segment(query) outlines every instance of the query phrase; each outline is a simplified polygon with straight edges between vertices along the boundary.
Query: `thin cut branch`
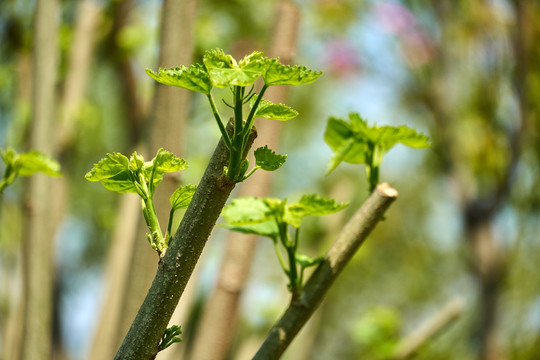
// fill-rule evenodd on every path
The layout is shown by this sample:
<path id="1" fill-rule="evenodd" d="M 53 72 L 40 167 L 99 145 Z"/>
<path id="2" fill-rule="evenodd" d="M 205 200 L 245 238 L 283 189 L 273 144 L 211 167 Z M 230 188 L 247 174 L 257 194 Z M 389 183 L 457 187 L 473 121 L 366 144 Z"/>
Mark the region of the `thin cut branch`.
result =
<path id="1" fill-rule="evenodd" d="M 342 270 L 365 240 L 390 205 L 397 198 L 398 192 L 387 184 L 383 183 L 379 185 L 354 216 L 347 224 L 336 241 L 328 251 L 323 262 L 317 268 L 305 286 L 300 301 L 292 302 L 282 317 L 272 329 L 265 341 L 253 359 L 260 360 L 279 359 L 296 335 L 318 307 L 326 293 Z"/>
<path id="2" fill-rule="evenodd" d="M 396 355 L 392 358 L 395 360 L 403 360 L 411 358 L 423 345 L 434 338 L 439 334 L 449 325 L 461 315 L 464 307 L 464 300 L 462 297 L 458 296 L 449 301 L 445 306 L 434 315 L 421 324 L 417 329 L 400 342 L 397 348 Z"/>
<path id="3" fill-rule="evenodd" d="M 152 359 L 156 356 L 160 339 L 163 334 L 201 254 L 212 229 L 219 216 L 224 205 L 235 185 L 224 176 L 224 167 L 228 162 L 229 154 L 222 139 L 218 145 L 202 178 L 191 203 L 165 255 L 159 264 L 158 270 L 151 287 L 138 313 L 115 358 L 134 360 Z M 250 147 L 257 133 L 253 131 L 248 148 Z M 227 128 L 232 130 L 230 122 Z"/>

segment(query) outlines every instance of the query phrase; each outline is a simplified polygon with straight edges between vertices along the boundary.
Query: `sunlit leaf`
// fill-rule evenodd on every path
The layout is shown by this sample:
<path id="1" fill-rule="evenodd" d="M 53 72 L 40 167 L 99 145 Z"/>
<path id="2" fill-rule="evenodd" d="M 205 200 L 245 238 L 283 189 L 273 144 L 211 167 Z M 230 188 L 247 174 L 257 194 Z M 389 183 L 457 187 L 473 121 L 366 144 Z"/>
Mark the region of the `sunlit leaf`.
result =
<path id="1" fill-rule="evenodd" d="M 287 155 L 281 155 L 277 154 L 266 146 L 257 148 L 254 152 L 256 162 L 256 166 L 258 166 L 262 169 L 268 171 L 274 171 L 280 168 L 286 160 Z"/>
<path id="2" fill-rule="evenodd" d="M 167 69 L 160 68 L 157 73 L 149 69 L 145 69 L 146 73 L 155 80 L 162 84 L 175 86 L 202 93 L 209 94 L 212 88 L 209 76 L 204 66 L 200 64 L 195 64 L 188 67 L 183 66 Z"/>
<path id="3" fill-rule="evenodd" d="M 249 225 L 261 223 L 267 221 L 271 218 L 269 213 L 270 209 L 265 201 L 265 199 L 256 197 L 242 197 L 233 200 L 231 203 L 225 206 L 221 214 L 229 224 L 236 225 Z"/>
<path id="4" fill-rule="evenodd" d="M 145 166 L 145 164 L 144 157 L 135 151 L 130 157 L 129 162 L 129 170 L 133 172 L 136 172 L 142 170 Z M 150 166 L 146 163 L 146 167 Z"/>
<path id="5" fill-rule="evenodd" d="M 154 170 L 154 176 L 158 175 L 162 175 L 166 173 L 174 172 L 186 169 L 188 166 L 187 162 L 183 159 L 177 157 L 173 154 L 163 149 L 159 149 L 156 156 L 153 160 Z"/>
<path id="6" fill-rule="evenodd" d="M 171 206 L 174 210 L 183 209 L 188 207 L 195 193 L 197 186 L 193 185 L 187 185 L 178 187 L 173 194 L 170 199 Z"/>
<path id="7" fill-rule="evenodd" d="M 55 160 L 47 156 L 40 152 L 36 151 L 31 151 L 29 152 L 20 154 L 15 161 L 15 166 L 14 166 L 17 170 L 18 176 L 30 176 L 36 173 L 36 172 L 40 172 L 50 176 L 54 176 L 56 177 L 61 176 L 60 169 L 60 164 Z"/>
<path id="8" fill-rule="evenodd" d="M 313 82 L 322 74 L 322 70 L 318 72 L 308 69 L 304 66 L 291 66 L 280 64 L 277 58 L 275 59 L 270 59 L 269 64 L 263 76 L 266 85 L 270 86 L 279 85 L 295 85 L 308 84 Z"/>
<path id="9" fill-rule="evenodd" d="M 130 192 L 137 193 L 137 190 L 129 173 L 129 161 L 127 157 L 119 153 L 109 153 L 94 166 L 85 176 L 87 180 L 95 182 L 100 181 L 103 186 L 109 190 L 121 193 Z"/>
<path id="10" fill-rule="evenodd" d="M 275 120 L 286 121 L 294 118 L 299 115 L 297 111 L 285 105 L 281 104 L 275 104 L 270 101 L 262 99 L 259 104 L 256 111 L 255 116 Z M 256 99 L 257 98 L 253 97 L 250 102 L 250 107 L 254 105 Z"/>
<path id="11" fill-rule="evenodd" d="M 268 59 L 263 56 L 261 52 L 255 52 L 247 56 L 238 63 L 235 60 L 231 55 L 226 54 L 220 49 L 208 50 L 203 57 L 203 61 L 208 73 L 213 86 L 222 88 L 230 86 L 247 86 L 253 84 L 257 78 L 261 76 L 267 67 Z"/>
<path id="12" fill-rule="evenodd" d="M 288 205 L 285 212 L 284 221 L 299 229 L 302 218 L 306 216 L 321 216 L 331 214 L 341 210 L 346 207 L 349 203 L 338 203 L 332 199 L 322 197 L 315 194 L 302 196 L 298 203 Z"/>
<path id="13" fill-rule="evenodd" d="M 343 161 L 356 164 L 363 163 L 372 166 L 379 166 L 385 153 L 398 143 L 400 143 L 415 148 L 425 148 L 430 146 L 428 137 L 412 129 L 405 126 L 368 126 L 367 122 L 357 114 L 353 113 L 349 115 L 349 122 L 339 119 L 331 117 L 328 121 L 324 137 L 325 142 L 330 146 L 334 153 L 328 167 L 328 173 L 333 170 Z"/>

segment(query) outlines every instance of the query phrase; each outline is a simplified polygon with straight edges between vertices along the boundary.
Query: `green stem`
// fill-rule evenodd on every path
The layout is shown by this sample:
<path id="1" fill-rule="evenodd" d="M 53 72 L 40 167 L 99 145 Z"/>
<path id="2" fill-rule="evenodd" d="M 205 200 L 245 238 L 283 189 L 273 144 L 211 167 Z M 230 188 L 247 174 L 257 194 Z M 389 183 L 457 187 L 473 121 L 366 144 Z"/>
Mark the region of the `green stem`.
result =
<path id="1" fill-rule="evenodd" d="M 286 249 L 288 257 L 289 265 L 289 270 L 288 274 L 290 282 L 290 289 L 292 293 L 292 298 L 293 300 L 297 299 L 300 295 L 300 290 L 298 286 L 298 275 L 297 271 L 295 254 L 296 250 L 296 246 L 294 242 L 291 242 L 287 228 L 288 227 L 287 223 L 279 222 L 278 221 L 278 225 L 280 237 L 282 243 Z"/>
<path id="2" fill-rule="evenodd" d="M 258 169 L 260 169 L 260 166 L 255 166 L 248 174 L 243 177 L 243 181 L 244 180 L 248 178 Z"/>
<path id="3" fill-rule="evenodd" d="M 167 229 L 166 238 L 168 234 L 170 236 L 172 233 L 172 225 L 174 217 L 175 209 L 173 208 L 171 208 L 169 216 Z"/>
<path id="4" fill-rule="evenodd" d="M 211 94 L 208 94 L 207 96 L 211 106 L 214 117 L 218 125 L 226 146 L 229 150 L 230 152 L 232 149 L 232 145 L 231 140 L 224 126 L 220 116 L 215 105 L 215 103 Z"/>
<path id="5" fill-rule="evenodd" d="M 154 206 L 152 197 L 146 199 L 142 199 L 142 205 L 144 217 L 147 225 L 151 233 L 151 237 L 157 248 L 160 255 L 165 248 L 164 245 L 164 240 Z"/>
<path id="6" fill-rule="evenodd" d="M 246 123 L 243 134 L 243 144 L 246 144 L 249 134 L 249 132 L 252 127 L 254 123 L 255 115 L 257 109 L 262 99 L 265 92 L 268 88 L 269 87 L 265 84 L 262 88 L 256 99 L 252 108 L 246 120 Z"/>
<path id="7" fill-rule="evenodd" d="M 235 86 L 233 91 L 234 95 L 234 113 L 235 117 L 234 130 L 234 134 L 233 139 L 240 135 L 243 131 L 243 98 L 244 88 L 240 86 Z M 240 148 L 236 150 L 241 150 Z"/>
<path id="8" fill-rule="evenodd" d="M 6 187 L 7 187 L 8 183 L 5 179 L 2 179 L 1 183 L 0 181 L 0 193 L 1 195 Z"/>
<path id="9" fill-rule="evenodd" d="M 286 247 L 289 263 L 289 276 L 292 295 L 292 300 L 298 299 L 301 292 L 301 288 L 298 283 L 298 275 L 297 271 L 295 255 L 295 251 L 293 247 Z"/>
<path id="10" fill-rule="evenodd" d="M 260 103 L 263 97 L 265 92 L 268 88 L 269 87 L 265 84 L 262 88 L 256 99 L 246 120 L 246 126 L 243 134 L 245 138 L 249 133 L 249 130 L 253 125 L 255 114 Z"/>
<path id="11" fill-rule="evenodd" d="M 379 166 L 375 166 L 374 164 L 375 150 L 376 150 L 374 145 L 371 144 L 367 146 L 369 146 L 368 159 L 366 166 L 367 166 L 367 172 L 366 174 L 368 179 L 369 185 L 369 192 L 372 193 L 375 189 L 378 184 L 379 178 Z"/>
<path id="12" fill-rule="evenodd" d="M 287 266 L 284 259 L 283 258 L 277 239 L 274 238 L 273 240 L 274 244 L 274 248 L 280 264 L 286 275 L 289 276 L 289 271 L 287 268 Z"/>

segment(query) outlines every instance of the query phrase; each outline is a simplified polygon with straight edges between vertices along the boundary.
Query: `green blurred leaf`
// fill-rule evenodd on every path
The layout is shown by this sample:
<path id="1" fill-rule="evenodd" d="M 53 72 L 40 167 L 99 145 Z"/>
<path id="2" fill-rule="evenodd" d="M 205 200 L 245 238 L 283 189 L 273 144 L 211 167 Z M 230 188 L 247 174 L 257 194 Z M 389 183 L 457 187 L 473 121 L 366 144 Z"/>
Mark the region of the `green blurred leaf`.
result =
<path id="1" fill-rule="evenodd" d="M 331 117 L 328 121 L 324 136 L 325 141 L 333 151 L 334 153 L 329 163 L 327 173 L 331 172 L 343 161 L 356 164 L 362 163 L 369 164 L 372 158 L 371 166 L 379 166 L 385 153 L 390 150 L 393 146 L 399 143 L 415 148 L 425 148 L 430 146 L 428 137 L 412 129 L 405 126 L 368 126 L 367 122 L 354 112 L 349 115 L 349 122 L 339 119 Z"/>
<path id="2" fill-rule="evenodd" d="M 275 120 L 286 121 L 292 119 L 298 115 L 297 111 L 285 105 L 281 104 L 275 104 L 270 101 L 262 99 L 260 102 L 255 114 L 255 117 L 260 117 Z M 257 97 L 253 97 L 250 101 L 250 106 L 253 107 Z"/>
<path id="3" fill-rule="evenodd" d="M 271 59 L 270 58 L 267 70 L 263 73 L 263 78 L 267 86 L 282 85 L 295 85 L 308 84 L 314 82 L 322 73 L 322 71 L 317 72 L 306 68 L 305 66 L 290 66 L 279 63 L 279 58 Z"/>
<path id="4" fill-rule="evenodd" d="M 201 64 L 195 64 L 188 67 L 183 66 L 167 69 L 160 68 L 157 73 L 149 69 L 145 69 L 146 73 L 155 80 L 162 84 L 175 86 L 202 93 L 209 94 L 212 88 L 208 72 L 206 70 Z"/>
<path id="5" fill-rule="evenodd" d="M 348 203 L 338 203 L 332 199 L 322 197 L 315 194 L 302 196 L 298 203 L 288 205 L 285 212 L 284 221 L 293 226 L 299 228 L 303 217 L 308 216 L 322 216 L 337 212 L 348 206 Z"/>
<path id="6" fill-rule="evenodd" d="M 171 205 L 174 210 L 183 209 L 188 207 L 195 193 L 197 186 L 193 185 L 187 185 L 178 187 L 171 197 L 170 200 Z"/>
<path id="7" fill-rule="evenodd" d="M 254 152 L 256 162 L 256 166 L 258 166 L 262 169 L 268 171 L 274 171 L 280 168 L 286 160 L 287 155 L 281 155 L 277 154 L 266 146 L 257 148 Z"/>
<path id="8" fill-rule="evenodd" d="M 0 151 L 0 155 L 2 158 L 2 159 L 6 166 L 10 166 L 9 165 L 13 166 L 14 161 L 17 154 L 13 148 L 9 147 L 5 149 L 6 150 L 2 149 Z"/>
<path id="9" fill-rule="evenodd" d="M 231 203 L 225 206 L 221 214 L 229 224 L 236 225 L 247 225 L 258 224 L 270 220 L 271 218 L 268 213 L 269 213 L 270 209 L 265 201 L 265 199 L 256 197 L 242 197 L 233 200 Z"/>
<path id="10" fill-rule="evenodd" d="M 40 172 L 50 176 L 58 177 L 61 176 L 60 169 L 60 164 L 55 160 L 47 156 L 40 152 L 36 151 L 31 151 L 26 153 L 22 153 L 16 158 L 14 166 L 17 170 L 18 176 L 30 176 L 36 173 L 36 172 Z"/>
<path id="11" fill-rule="evenodd" d="M 137 193 L 137 190 L 129 173 L 130 162 L 127 157 L 119 153 L 109 153 L 94 166 L 85 176 L 87 180 L 95 182 L 101 182 L 104 187 L 111 191 L 122 193 L 130 192 Z M 136 164 L 138 162 L 132 161 Z"/>
<path id="12" fill-rule="evenodd" d="M 247 56 L 238 63 L 235 60 L 231 55 L 225 54 L 222 49 L 208 50 L 203 57 L 203 61 L 208 73 L 213 86 L 223 88 L 230 86 L 247 86 L 253 84 L 257 78 L 261 76 L 267 67 L 268 59 L 263 56 L 261 52 L 255 52 Z"/>

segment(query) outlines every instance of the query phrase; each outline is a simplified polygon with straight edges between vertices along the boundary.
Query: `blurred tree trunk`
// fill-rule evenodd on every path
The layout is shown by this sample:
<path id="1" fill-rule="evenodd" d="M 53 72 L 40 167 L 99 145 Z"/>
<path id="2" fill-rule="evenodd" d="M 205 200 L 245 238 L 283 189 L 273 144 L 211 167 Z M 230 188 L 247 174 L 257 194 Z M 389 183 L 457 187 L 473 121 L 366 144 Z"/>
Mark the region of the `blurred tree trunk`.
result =
<path id="1" fill-rule="evenodd" d="M 24 311 L 24 304 L 21 302 L 24 295 L 21 291 L 12 292 L 8 304 L 8 312 L 4 330 L 3 345 L 3 356 L 7 359 L 20 359 L 22 348 L 21 342 Z M 32 100 L 32 60 L 30 54 L 24 48 L 17 57 L 17 64 L 16 68 L 18 83 L 17 96 L 16 101 L 19 108 L 29 107 Z M 9 270 L 4 268 L 2 263 L 2 273 L 4 278 L 9 278 L 12 284 L 8 284 L 9 288 L 20 290 L 18 286 L 14 286 L 22 281 L 22 254 L 18 255 L 15 260 L 16 264 Z M 20 232 L 17 237 L 19 245 L 23 238 L 22 231 L 23 233 L 24 213 L 23 206 L 19 206 L 17 210 L 10 208 L 10 214 L 20 216 Z M 14 142 L 23 141 L 16 136 Z M 2 222 L 7 221 L 7 216 L 3 216 Z M 8 214 L 4 209 L 4 215 Z"/>
<path id="2" fill-rule="evenodd" d="M 112 359 L 121 342 L 120 327 L 126 292 L 130 278 L 129 272 L 133 259 L 138 227 L 141 220 L 140 199 L 136 194 L 122 194 L 118 206 L 117 216 L 111 238 L 111 242 L 105 267 L 105 289 L 98 321 L 96 325 L 96 329 L 87 359 Z M 135 84 L 135 78 L 128 55 L 123 51 L 118 43 L 118 38 L 121 31 L 128 25 L 130 13 L 134 5 L 132 0 L 122 0 L 112 4 L 113 23 L 111 31 L 108 35 L 106 44 L 121 85 L 122 96 L 124 100 L 123 104 L 127 131 L 129 135 L 128 143 L 130 148 L 135 148 L 140 154 L 145 152 L 140 142 L 143 111 L 138 99 Z"/>
<path id="3" fill-rule="evenodd" d="M 195 360 L 215 360 L 224 359 L 227 355 L 235 333 L 238 316 L 239 301 L 247 280 L 255 249 L 257 236 L 246 235 L 229 232 L 226 248 L 215 289 L 210 297 L 203 313 L 201 323 L 198 329 L 193 348 L 189 358 Z M 282 63 L 287 64 L 291 63 L 295 53 L 300 14 L 296 5 L 292 1 L 284 0 L 278 3 L 270 49 L 268 56 L 273 57 L 279 56 Z M 266 145 L 277 152 L 282 123 L 268 120 L 256 124 L 259 137 L 255 140 L 254 148 Z M 239 196 L 268 196 L 271 187 L 272 173 L 260 171 L 254 174 L 240 189 Z M 266 98 L 276 103 L 285 103 L 288 95 L 288 87 L 273 87 L 268 90 Z M 255 163 L 252 158 L 249 163 Z"/>
<path id="4" fill-rule="evenodd" d="M 51 341 L 52 327 L 52 299 L 54 263 L 54 236 L 50 208 L 56 199 L 51 191 L 54 180 L 41 174 L 37 174 L 28 180 L 27 216 L 26 235 L 23 243 L 24 315 L 21 359 L 50 359 L 52 355 Z M 34 29 L 34 71 L 32 107 L 32 123 L 29 147 L 54 157 L 54 134 L 55 86 L 57 71 L 57 35 L 59 14 L 57 0 L 43 0 L 37 2 Z"/>
<path id="5" fill-rule="evenodd" d="M 503 290 L 505 276 L 510 266 L 509 259 L 494 231 L 495 220 L 500 211 L 508 202 L 516 170 L 522 154 L 521 143 L 530 120 L 528 116 L 526 83 L 527 75 L 526 59 L 530 50 L 525 27 L 526 1 L 515 0 L 514 47 L 513 58 L 509 59 L 515 66 L 514 73 L 493 73 L 470 85 L 482 94 L 483 103 L 472 110 L 486 123 L 478 124 L 490 130 L 486 137 L 498 135 L 504 137 L 508 146 L 506 163 L 489 188 L 483 188 L 475 194 L 473 188 L 482 187 L 481 179 L 475 172 L 475 165 L 467 163 L 457 138 L 459 124 L 452 111 L 445 103 L 443 84 L 444 76 L 451 64 L 446 57 L 444 39 L 438 46 L 438 66 L 432 74 L 440 74 L 440 78 L 432 75 L 423 102 L 432 113 L 435 121 L 435 129 L 432 133 L 438 138 L 439 148 L 445 168 L 452 180 L 459 198 L 464 228 L 464 238 L 468 251 L 468 259 L 471 271 L 477 282 L 478 290 L 478 302 L 474 329 L 471 335 L 471 342 L 476 348 L 478 360 L 496 360 L 504 358 L 498 339 L 500 312 L 500 298 Z M 506 75 L 514 84 L 514 98 L 520 107 L 505 129 L 498 125 L 494 109 L 498 101 L 497 92 L 491 89 L 504 87 L 503 79 Z M 438 3 L 434 8 L 442 29 L 456 26 L 448 12 L 448 3 Z M 478 41 L 481 45 L 482 37 L 492 29 L 483 29 L 477 34 L 471 34 L 471 41 Z M 506 59 L 496 59 L 501 63 Z M 495 67 L 489 70 L 502 70 Z M 461 16 L 456 12 L 452 16 Z"/>

